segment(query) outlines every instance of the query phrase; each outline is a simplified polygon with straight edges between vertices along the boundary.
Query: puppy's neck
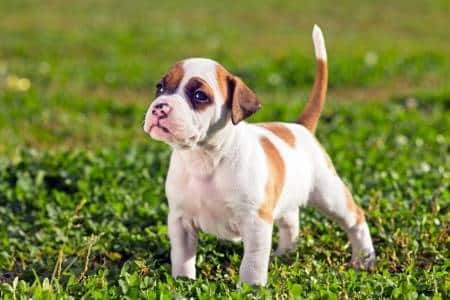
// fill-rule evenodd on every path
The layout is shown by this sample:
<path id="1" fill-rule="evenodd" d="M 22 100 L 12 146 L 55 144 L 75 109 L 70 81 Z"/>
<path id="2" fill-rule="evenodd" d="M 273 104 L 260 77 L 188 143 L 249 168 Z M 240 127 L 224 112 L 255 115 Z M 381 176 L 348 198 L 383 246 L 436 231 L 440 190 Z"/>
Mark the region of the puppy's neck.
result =
<path id="1" fill-rule="evenodd" d="M 231 122 L 223 128 L 210 136 L 202 142 L 198 143 L 195 147 L 186 150 L 180 149 L 174 150 L 181 156 L 188 171 L 194 176 L 199 177 L 208 177 L 212 175 L 220 163 L 236 146 L 237 133 L 238 129 Z"/>

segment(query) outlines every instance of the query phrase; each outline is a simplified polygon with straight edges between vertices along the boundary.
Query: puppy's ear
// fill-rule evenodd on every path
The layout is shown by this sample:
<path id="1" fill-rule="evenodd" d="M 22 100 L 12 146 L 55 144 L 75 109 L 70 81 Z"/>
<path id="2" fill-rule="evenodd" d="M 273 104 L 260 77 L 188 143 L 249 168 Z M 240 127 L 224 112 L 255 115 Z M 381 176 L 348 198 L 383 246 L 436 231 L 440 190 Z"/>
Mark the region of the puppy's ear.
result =
<path id="1" fill-rule="evenodd" d="M 229 97 L 228 102 L 230 106 L 231 110 L 231 116 L 232 122 L 235 126 L 237 124 L 251 115 L 261 108 L 261 105 L 256 95 L 239 77 L 230 75 L 228 78 L 228 85 Z"/>

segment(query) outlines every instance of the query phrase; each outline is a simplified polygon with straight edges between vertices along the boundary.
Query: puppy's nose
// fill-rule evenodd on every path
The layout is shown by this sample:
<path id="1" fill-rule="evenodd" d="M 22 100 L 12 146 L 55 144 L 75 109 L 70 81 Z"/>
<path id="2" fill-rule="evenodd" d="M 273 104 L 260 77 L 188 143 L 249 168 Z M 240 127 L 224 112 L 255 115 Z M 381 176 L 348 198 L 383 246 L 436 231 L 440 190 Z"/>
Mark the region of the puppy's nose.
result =
<path id="1" fill-rule="evenodd" d="M 157 103 L 152 109 L 152 115 L 153 115 L 160 118 L 166 118 L 168 115 L 171 109 L 168 103 Z"/>

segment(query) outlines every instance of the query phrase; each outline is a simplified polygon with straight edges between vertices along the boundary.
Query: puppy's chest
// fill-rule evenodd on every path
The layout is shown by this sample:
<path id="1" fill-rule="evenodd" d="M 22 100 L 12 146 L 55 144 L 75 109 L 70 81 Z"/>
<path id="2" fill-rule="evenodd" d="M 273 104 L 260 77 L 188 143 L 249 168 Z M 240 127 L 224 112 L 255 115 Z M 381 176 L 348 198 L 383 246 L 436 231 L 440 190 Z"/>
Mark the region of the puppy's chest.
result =
<path id="1" fill-rule="evenodd" d="M 239 239 L 239 234 L 238 225 L 239 221 L 233 210 L 233 199 L 228 186 L 222 182 L 218 182 L 215 178 L 197 179 L 199 178 L 189 178 L 181 189 L 183 192 L 184 196 L 178 204 L 185 222 L 190 222 L 196 228 L 217 236 L 224 239 Z"/>

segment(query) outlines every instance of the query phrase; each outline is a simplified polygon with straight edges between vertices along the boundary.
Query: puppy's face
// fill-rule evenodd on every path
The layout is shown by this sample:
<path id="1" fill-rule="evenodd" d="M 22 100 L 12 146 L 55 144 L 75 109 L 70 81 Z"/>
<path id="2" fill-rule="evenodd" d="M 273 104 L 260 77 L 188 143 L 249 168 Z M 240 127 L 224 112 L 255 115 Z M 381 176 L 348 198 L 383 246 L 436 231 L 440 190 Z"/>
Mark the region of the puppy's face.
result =
<path id="1" fill-rule="evenodd" d="M 163 141 L 174 147 L 188 149 L 203 142 L 210 136 L 221 130 L 230 122 L 236 124 L 255 112 L 260 108 L 260 104 L 256 96 L 238 77 L 234 76 L 213 60 L 198 58 L 191 58 L 179 62 L 172 66 L 157 84 L 156 89 L 156 97 L 150 106 L 145 116 L 144 129 L 153 139 Z"/>

